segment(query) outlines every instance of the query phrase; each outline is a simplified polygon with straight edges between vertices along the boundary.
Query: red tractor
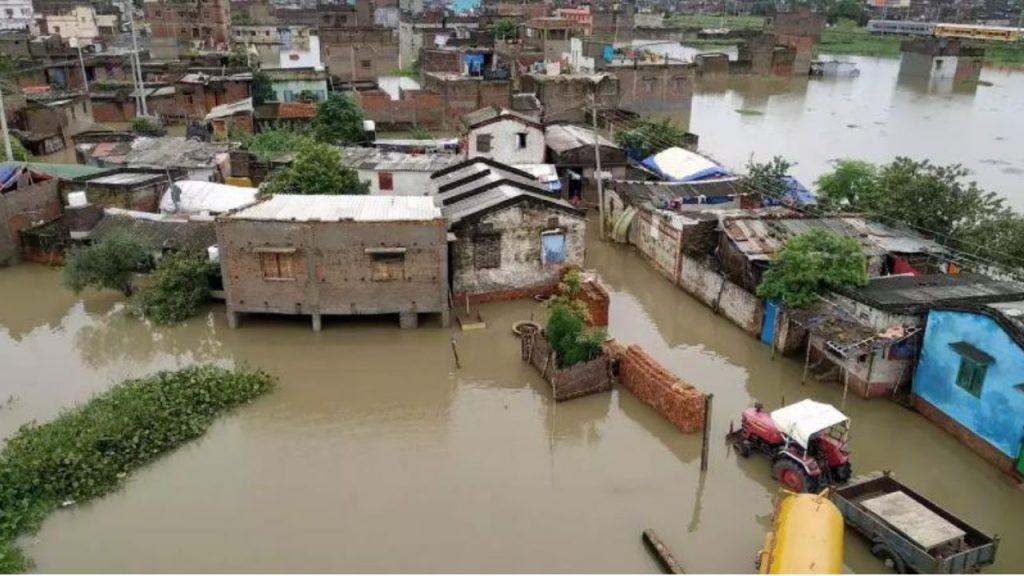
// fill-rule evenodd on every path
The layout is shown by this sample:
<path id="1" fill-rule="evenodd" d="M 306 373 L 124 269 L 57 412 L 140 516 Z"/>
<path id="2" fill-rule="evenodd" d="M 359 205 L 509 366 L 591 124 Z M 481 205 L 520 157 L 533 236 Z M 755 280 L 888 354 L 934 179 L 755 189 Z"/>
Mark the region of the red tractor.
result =
<path id="1" fill-rule="evenodd" d="M 795 492 L 817 492 L 830 485 L 845 483 L 851 476 L 847 438 L 849 419 L 831 405 L 807 399 L 766 414 L 760 403 L 743 411 L 740 429 L 730 433 L 729 438 L 737 452 L 747 458 L 754 450 L 767 455 L 772 461 L 772 475 L 786 488 Z"/>

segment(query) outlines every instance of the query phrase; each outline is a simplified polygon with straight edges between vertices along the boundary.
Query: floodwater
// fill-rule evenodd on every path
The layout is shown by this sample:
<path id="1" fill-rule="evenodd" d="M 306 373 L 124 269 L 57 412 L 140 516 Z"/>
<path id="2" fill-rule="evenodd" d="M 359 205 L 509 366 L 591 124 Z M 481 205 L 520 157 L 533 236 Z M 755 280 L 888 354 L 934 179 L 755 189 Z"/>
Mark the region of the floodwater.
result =
<path id="1" fill-rule="evenodd" d="M 180 327 L 152 330 L 126 314 L 119 295 L 93 292 L 78 299 L 59 286 L 59 273 L 33 264 L 0 270 L 0 437 L 32 419 L 45 420 L 123 378 L 200 361 L 257 366 L 280 377 L 276 391 L 219 419 L 206 435 L 129 476 L 123 488 L 99 500 L 55 512 L 25 547 L 43 572 L 281 572 L 308 571 L 657 572 L 639 539 L 642 529 L 655 528 L 689 572 L 750 572 L 770 517 L 774 490 L 764 458 L 738 459 L 722 440 L 731 420 L 756 397 L 771 407 L 809 397 L 840 404 L 839 385 L 799 381 L 799 362 L 772 358 L 768 349 L 668 283 L 628 249 L 590 241 L 587 265 L 601 270 L 612 297 L 610 334 L 624 343 L 638 343 L 684 379 L 715 396 L 709 473 L 699 474 L 700 435 L 684 435 L 623 389 L 555 405 L 537 373 L 521 361 L 510 327 L 514 321 L 544 314 L 532 300 L 483 306 L 488 329 L 463 333 L 430 325 L 402 332 L 395 321 L 325 321 L 324 332 L 312 333 L 307 319 L 246 318 L 239 330 L 227 330 L 220 305 Z M 850 397 L 844 409 L 851 415 L 854 471 L 893 470 L 901 479 L 987 532 L 1003 536 L 996 572 L 1024 571 L 1024 549 L 1016 545 L 1024 535 L 1024 497 L 985 462 L 923 418 L 892 403 Z M 883 568 L 852 533 L 845 544 L 848 571 L 877 572 Z M 455 370 L 449 345 L 456 337 L 463 368 Z"/>
<path id="2" fill-rule="evenodd" d="M 899 78 L 899 59 L 837 56 L 858 66 L 861 75 L 853 78 L 773 78 L 741 76 L 714 79 L 704 78 L 697 80 L 689 126 L 700 138 L 700 149 L 731 168 L 741 171 L 750 159 L 763 162 L 778 154 L 797 164 L 791 172 L 810 186 L 836 159 L 853 158 L 886 164 L 898 155 L 943 164 L 960 163 L 971 170 L 979 185 L 1006 198 L 1009 205 L 1024 213 L 1024 189 L 1019 185 L 1024 173 L 1024 72 L 984 67 L 980 78 L 988 85 L 954 86 L 952 82 Z M 681 46 L 673 55 L 691 57 L 695 51 Z M 666 114 L 686 123 L 685 114 Z M 657 44 L 654 50 L 668 50 L 669 45 Z"/>

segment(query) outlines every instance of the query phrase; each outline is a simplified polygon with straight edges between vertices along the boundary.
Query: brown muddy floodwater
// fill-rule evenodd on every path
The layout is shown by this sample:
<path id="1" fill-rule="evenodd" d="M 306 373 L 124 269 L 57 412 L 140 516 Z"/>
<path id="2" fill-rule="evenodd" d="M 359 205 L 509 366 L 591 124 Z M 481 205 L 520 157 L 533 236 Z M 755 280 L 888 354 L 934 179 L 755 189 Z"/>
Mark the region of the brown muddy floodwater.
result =
<path id="1" fill-rule="evenodd" d="M 769 520 L 774 490 L 765 459 L 738 460 L 722 440 L 731 420 L 756 397 L 772 407 L 808 396 L 839 404 L 842 390 L 834 384 L 799 384 L 799 362 L 771 358 L 769 350 L 659 277 L 630 250 L 591 242 L 587 266 L 599 268 L 612 296 L 610 333 L 622 342 L 639 343 L 687 381 L 716 395 L 710 470 L 703 481 L 698 471 L 700 435 L 684 435 L 622 389 L 555 405 L 538 375 L 522 362 L 509 326 L 543 310 L 529 300 L 484 306 L 488 330 L 460 333 L 432 325 L 401 332 L 394 321 L 332 321 L 313 334 L 306 319 L 247 318 L 240 330 L 227 330 L 220 306 L 181 327 L 154 330 L 127 316 L 118 295 L 94 292 L 78 299 L 59 286 L 59 273 L 33 264 L 0 270 L 0 403 L 0 437 L 33 418 L 43 421 L 123 378 L 199 361 L 256 365 L 280 377 L 278 390 L 220 419 L 205 436 L 129 476 L 123 488 L 100 500 L 55 512 L 25 547 L 43 572 L 279 572 L 308 571 L 657 572 L 639 539 L 643 528 L 656 528 L 687 570 L 695 572 L 750 572 Z M 989 465 L 924 419 L 893 404 L 849 398 L 855 471 L 890 469 L 913 487 L 986 531 L 1003 536 L 996 572 L 1024 571 L 1024 493 L 1010 487 Z M 853 534 L 847 536 L 846 565 L 851 572 L 877 572 L 883 568 Z M 455 333 L 464 369 L 454 370 L 448 340 Z"/>
<path id="2" fill-rule="evenodd" d="M 762 162 L 778 154 L 797 164 L 791 172 L 809 186 L 838 159 L 852 158 L 885 163 L 900 155 L 941 164 L 961 163 L 972 171 L 980 186 L 1004 197 L 1019 212 L 1024 212 L 1024 189 L 1020 185 L 1024 172 L 1024 72 L 990 68 L 982 69 L 981 80 L 992 85 L 953 85 L 952 80 L 931 81 L 899 77 L 899 59 L 838 56 L 857 65 L 861 73 L 856 78 L 771 78 L 742 76 L 719 79 L 700 79 L 696 86 L 689 128 L 700 136 L 700 148 L 734 170 L 742 170 L 751 157 Z M 691 58 L 695 51 L 681 46 L 674 54 Z M 661 113 L 686 122 L 685 114 Z"/>

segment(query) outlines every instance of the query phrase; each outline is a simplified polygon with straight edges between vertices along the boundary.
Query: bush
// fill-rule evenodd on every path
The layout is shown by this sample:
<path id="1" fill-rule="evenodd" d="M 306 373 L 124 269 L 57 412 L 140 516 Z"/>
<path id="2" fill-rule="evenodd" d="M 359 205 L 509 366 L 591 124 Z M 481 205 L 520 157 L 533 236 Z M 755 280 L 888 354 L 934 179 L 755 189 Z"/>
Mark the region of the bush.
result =
<path id="1" fill-rule="evenodd" d="M 159 325 L 166 325 L 181 322 L 192 316 L 210 296 L 210 263 L 199 257 L 185 252 L 166 256 L 160 261 L 154 274 L 154 284 L 141 293 L 138 310 L 143 317 Z"/>
<path id="2" fill-rule="evenodd" d="M 315 137 L 321 142 L 337 145 L 345 145 L 362 144 L 367 139 L 363 124 L 364 118 L 361 108 L 349 95 L 334 93 L 318 105 L 316 115 L 313 121 Z"/>
<path id="3" fill-rule="evenodd" d="M 156 119 L 142 116 L 134 118 L 131 124 L 132 130 L 138 133 L 156 135 L 163 134 L 164 132 L 163 128 Z"/>
<path id="4" fill-rule="evenodd" d="M 107 288 L 117 290 L 129 297 L 134 292 L 133 279 L 135 273 L 149 269 L 149 257 L 142 245 L 130 236 L 123 234 L 113 234 L 93 245 L 74 247 L 67 253 L 63 275 L 64 284 L 78 294 L 86 287 Z"/>
<path id="5" fill-rule="evenodd" d="M 585 362 L 598 357 L 602 351 L 601 347 L 606 335 L 602 330 L 585 331 L 584 316 L 578 309 L 563 302 L 556 302 L 552 307 L 546 330 L 546 336 L 552 349 L 556 352 L 559 368 L 566 368 L 581 362 Z"/>
<path id="6" fill-rule="evenodd" d="M 164 371 L 145 378 L 125 381 L 81 406 L 64 413 L 52 422 L 40 426 L 28 425 L 10 439 L 0 455 L 0 571 L 23 573 L 29 566 L 15 544 L 17 536 L 36 531 L 47 514 L 66 501 L 81 502 L 106 494 L 116 488 L 125 475 L 171 449 L 201 436 L 210 426 L 217 415 L 247 402 L 272 389 L 273 379 L 260 371 L 233 371 L 210 365 L 199 365 L 176 371 Z"/>

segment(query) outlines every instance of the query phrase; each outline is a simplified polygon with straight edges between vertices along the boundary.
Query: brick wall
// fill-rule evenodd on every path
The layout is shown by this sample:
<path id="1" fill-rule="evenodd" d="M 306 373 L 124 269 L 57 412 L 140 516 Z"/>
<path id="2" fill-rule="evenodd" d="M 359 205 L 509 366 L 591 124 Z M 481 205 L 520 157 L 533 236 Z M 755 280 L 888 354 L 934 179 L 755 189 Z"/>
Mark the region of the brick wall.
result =
<path id="1" fill-rule="evenodd" d="M 763 318 L 763 303 L 753 294 L 736 284 L 732 283 L 716 272 L 696 259 L 684 255 L 681 259 L 679 286 L 702 302 L 727 318 L 744 330 L 754 336 L 759 335 Z"/>
<path id="2" fill-rule="evenodd" d="M 135 106 L 134 101 L 123 102 L 106 100 L 102 101 L 94 100 L 92 105 L 94 121 L 98 123 L 127 122 L 131 122 L 135 115 Z"/>
<path id="3" fill-rule="evenodd" d="M 941 428 L 955 437 L 997 468 L 1010 475 L 1017 481 L 1021 481 L 1021 475 L 1016 472 L 1014 459 L 1008 457 L 997 448 L 951 418 L 946 414 L 926 400 L 915 394 L 911 394 L 912 407 Z"/>
<path id="4" fill-rule="evenodd" d="M 587 307 L 589 324 L 595 327 L 604 327 L 608 326 L 609 307 L 610 299 L 608 294 L 604 287 L 596 280 L 586 280 L 581 287 L 580 299 Z"/>
<path id="5" fill-rule="evenodd" d="M 440 94 L 425 90 L 403 90 L 399 100 L 392 100 L 388 94 L 381 90 L 357 91 L 355 98 L 363 110 L 366 118 L 376 121 L 378 129 L 399 130 L 415 127 L 439 129 L 444 125 L 444 99 Z"/>
<path id="6" fill-rule="evenodd" d="M 540 371 L 542 376 L 551 384 L 553 396 L 556 401 L 562 401 L 587 395 L 611 390 L 612 386 L 609 358 L 604 356 L 563 369 L 557 368 L 557 358 L 547 342 L 543 334 L 528 333 L 523 336 L 521 343 L 523 359 L 530 363 Z"/>
<path id="7" fill-rule="evenodd" d="M 618 78 L 622 104 L 643 103 L 673 103 L 673 111 L 679 110 L 688 113 L 692 105 L 694 79 L 696 66 L 689 63 L 673 63 L 668 65 L 621 66 L 610 67 L 605 71 L 613 74 Z"/>
<path id="8" fill-rule="evenodd" d="M 606 349 L 611 350 L 618 365 L 618 379 L 629 391 L 679 428 L 684 432 L 690 433 L 702 430 L 704 418 L 704 395 L 700 392 L 674 375 L 651 357 L 637 344 L 625 348 L 613 343 Z"/>
<path id="9" fill-rule="evenodd" d="M 420 51 L 418 60 L 421 72 L 441 72 L 462 73 L 462 54 L 458 51 L 422 48 Z"/>

